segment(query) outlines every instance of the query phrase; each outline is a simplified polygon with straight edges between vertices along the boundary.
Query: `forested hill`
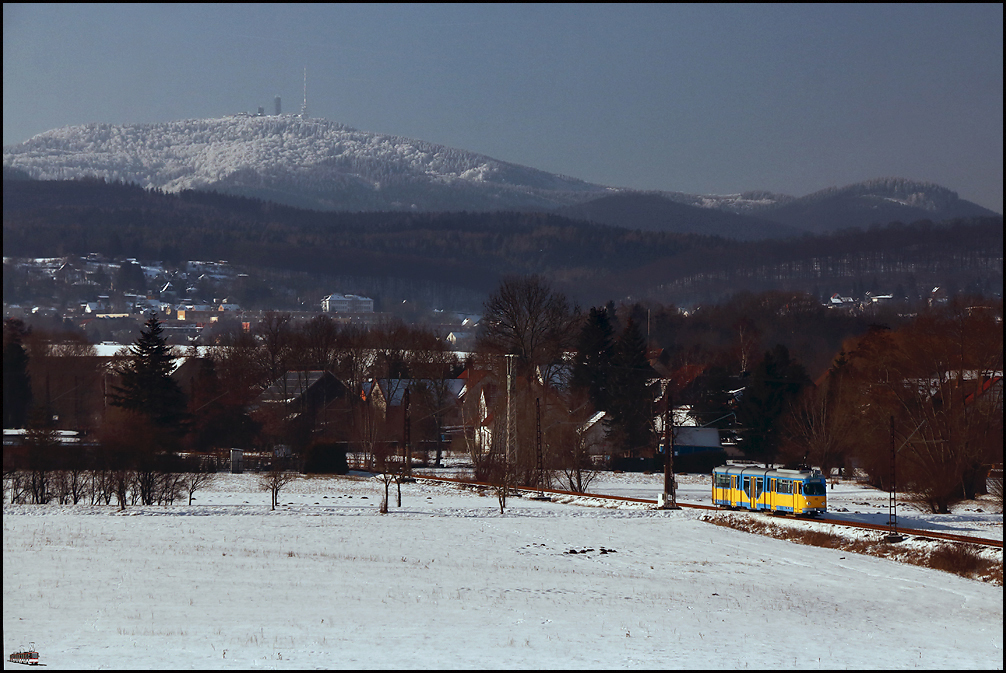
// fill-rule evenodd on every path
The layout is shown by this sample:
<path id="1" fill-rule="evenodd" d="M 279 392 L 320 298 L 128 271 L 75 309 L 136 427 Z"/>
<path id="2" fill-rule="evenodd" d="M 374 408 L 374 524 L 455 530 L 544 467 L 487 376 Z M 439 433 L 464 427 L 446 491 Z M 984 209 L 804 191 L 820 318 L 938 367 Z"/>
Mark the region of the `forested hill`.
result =
<path id="1" fill-rule="evenodd" d="M 110 256 L 171 261 L 225 259 L 234 264 L 327 275 L 387 277 L 488 291 L 507 273 L 543 273 L 585 305 L 629 296 L 678 303 L 714 300 L 741 290 L 782 289 L 849 293 L 855 282 L 878 283 L 892 291 L 896 285 L 956 284 L 962 289 L 1002 292 L 1002 217 L 961 219 L 939 225 L 926 221 L 779 241 L 741 242 L 706 236 L 630 230 L 582 222 L 553 214 L 505 212 L 410 213 L 406 212 L 319 212 L 208 192 L 163 193 L 93 180 L 67 181 L 3 180 L 3 254 L 8 257 L 80 255 L 95 252 Z"/>
<path id="2" fill-rule="evenodd" d="M 601 185 L 422 140 L 357 130 L 331 120 L 286 115 L 262 116 L 236 115 L 213 119 L 192 119 L 150 124 L 87 124 L 53 129 L 3 149 L 4 177 L 62 180 L 95 177 L 175 193 L 186 190 L 214 191 L 315 210 L 388 212 L 520 211 L 553 212 L 575 219 L 635 229 L 720 236 L 745 240 L 788 237 L 806 232 L 823 233 L 854 226 L 997 215 L 935 183 L 896 177 L 877 178 L 798 197 L 764 191 L 714 195 L 663 191 L 646 193 L 626 188 Z"/>
<path id="3" fill-rule="evenodd" d="M 334 121 L 290 115 L 268 116 L 237 115 L 213 119 L 192 119 L 150 124 L 88 124 L 51 129 L 19 144 L 3 147 L 3 164 L 40 179 L 71 179 L 93 176 L 176 192 L 188 189 L 212 190 L 322 210 L 408 211 L 542 209 L 574 203 L 610 192 L 609 188 L 488 157 L 484 155 L 411 138 L 357 130 Z"/>

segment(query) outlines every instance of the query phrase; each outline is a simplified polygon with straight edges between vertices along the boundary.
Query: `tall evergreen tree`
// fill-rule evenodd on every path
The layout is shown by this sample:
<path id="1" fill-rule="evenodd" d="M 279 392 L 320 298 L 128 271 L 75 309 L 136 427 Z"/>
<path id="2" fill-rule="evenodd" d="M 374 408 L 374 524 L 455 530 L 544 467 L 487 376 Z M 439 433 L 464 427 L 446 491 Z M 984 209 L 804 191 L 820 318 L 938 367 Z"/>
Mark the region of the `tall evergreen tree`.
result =
<path id="1" fill-rule="evenodd" d="M 614 358 L 614 332 L 609 319 L 607 309 L 603 308 L 591 308 L 588 318 L 578 337 L 576 354 L 572 370 L 570 383 L 572 387 L 587 391 L 589 399 L 595 410 L 607 410 L 609 405 L 609 380 L 612 362 Z"/>
<path id="2" fill-rule="evenodd" d="M 25 426 L 32 400 L 31 382 L 28 366 L 29 358 L 22 344 L 22 337 L 27 331 L 22 321 L 15 319 L 6 319 L 3 325 L 3 428 L 20 428 Z"/>
<path id="3" fill-rule="evenodd" d="M 140 336 L 129 351 L 130 363 L 120 372 L 122 383 L 111 395 L 111 404 L 146 417 L 158 432 L 152 444 L 159 449 L 174 449 L 187 428 L 186 397 L 177 384 L 170 376 L 175 358 L 163 335 L 163 329 L 155 314 L 151 314 Z"/>
<path id="4" fill-rule="evenodd" d="M 614 354 L 609 379 L 609 400 L 606 426 L 609 439 L 626 454 L 633 456 L 652 444 L 653 396 L 647 384 L 655 374 L 646 357 L 646 342 L 635 321 L 630 316 L 614 347 Z"/>
<path id="5" fill-rule="evenodd" d="M 744 441 L 744 451 L 750 457 L 764 460 L 768 462 L 774 461 L 779 445 L 782 416 L 801 391 L 810 381 L 803 366 L 791 358 L 786 347 L 779 344 L 764 355 L 752 374 L 737 409 L 737 422 L 742 427 L 741 434 Z"/>
<path id="6" fill-rule="evenodd" d="M 134 262 L 127 261 L 122 263 L 116 277 L 114 286 L 115 290 L 122 292 L 134 291 L 137 292 L 146 292 L 146 280 L 141 266 Z"/>
<path id="7" fill-rule="evenodd" d="M 714 365 L 709 367 L 686 389 L 682 402 L 691 404 L 690 414 L 698 425 L 715 427 L 721 429 L 730 427 L 736 423 L 734 416 L 734 398 L 730 391 L 740 386 L 736 377 L 732 377 L 724 366 Z"/>

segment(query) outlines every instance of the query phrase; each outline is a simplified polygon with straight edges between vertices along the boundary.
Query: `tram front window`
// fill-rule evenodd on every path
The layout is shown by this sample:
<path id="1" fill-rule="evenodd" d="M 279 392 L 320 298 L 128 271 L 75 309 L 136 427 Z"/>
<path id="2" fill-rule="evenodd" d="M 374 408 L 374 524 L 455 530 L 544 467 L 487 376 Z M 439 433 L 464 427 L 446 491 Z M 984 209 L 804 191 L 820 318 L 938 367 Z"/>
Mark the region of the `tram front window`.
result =
<path id="1" fill-rule="evenodd" d="M 826 495 L 826 485 L 822 482 L 810 481 L 812 482 L 805 482 L 803 489 L 804 495 L 809 496 L 822 496 Z"/>

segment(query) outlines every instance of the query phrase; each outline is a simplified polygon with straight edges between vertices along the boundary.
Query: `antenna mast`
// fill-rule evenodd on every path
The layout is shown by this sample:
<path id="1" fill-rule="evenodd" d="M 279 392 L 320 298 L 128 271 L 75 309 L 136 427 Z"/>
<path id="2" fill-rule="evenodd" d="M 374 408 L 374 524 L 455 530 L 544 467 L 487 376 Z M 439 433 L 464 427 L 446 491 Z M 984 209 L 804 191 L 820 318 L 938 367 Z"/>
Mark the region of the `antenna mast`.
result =
<path id="1" fill-rule="evenodd" d="M 307 100 L 307 79 L 306 66 L 304 69 L 304 93 L 302 106 L 300 115 L 302 119 L 307 119 L 308 115 Z"/>

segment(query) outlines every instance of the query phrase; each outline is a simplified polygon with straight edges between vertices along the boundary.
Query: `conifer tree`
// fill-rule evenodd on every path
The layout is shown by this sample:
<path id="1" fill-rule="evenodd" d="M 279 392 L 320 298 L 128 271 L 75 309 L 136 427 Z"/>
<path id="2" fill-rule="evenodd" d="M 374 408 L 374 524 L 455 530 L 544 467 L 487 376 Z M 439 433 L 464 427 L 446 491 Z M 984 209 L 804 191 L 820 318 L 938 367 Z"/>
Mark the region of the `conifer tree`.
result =
<path id="1" fill-rule="evenodd" d="M 652 444 L 653 396 L 648 386 L 649 381 L 655 374 L 646 357 L 646 343 L 636 323 L 630 316 L 614 347 L 614 356 L 609 378 L 610 393 L 606 423 L 609 439 L 630 456 L 638 455 L 639 451 Z"/>
<path id="2" fill-rule="evenodd" d="M 153 425 L 158 435 L 151 444 L 161 450 L 176 448 L 179 440 L 186 433 L 188 419 L 185 396 L 177 384 L 170 376 L 175 358 L 166 342 L 161 325 L 155 314 L 151 314 L 135 344 L 129 349 L 129 364 L 120 372 L 122 383 L 111 395 L 111 404 L 143 416 Z"/>
<path id="3" fill-rule="evenodd" d="M 577 349 L 570 382 L 572 387 L 587 391 L 591 403 L 595 410 L 607 410 L 609 405 L 609 380 L 612 362 L 614 357 L 614 332 L 605 308 L 591 308 L 587 321 L 582 328 L 577 341 Z"/>
<path id="4" fill-rule="evenodd" d="M 791 358 L 786 347 L 779 344 L 766 353 L 753 372 L 743 392 L 737 411 L 737 421 L 742 428 L 741 435 L 744 441 L 744 450 L 747 456 L 773 462 L 779 447 L 782 418 L 801 391 L 810 381 L 803 366 Z"/>
<path id="5" fill-rule="evenodd" d="M 4 320 L 3 338 L 3 428 L 17 428 L 24 427 L 32 401 L 31 380 L 28 370 L 28 356 L 22 344 L 22 337 L 26 330 L 22 321 L 15 319 Z"/>

